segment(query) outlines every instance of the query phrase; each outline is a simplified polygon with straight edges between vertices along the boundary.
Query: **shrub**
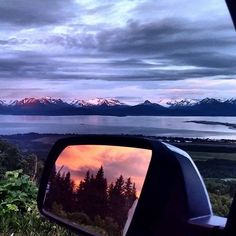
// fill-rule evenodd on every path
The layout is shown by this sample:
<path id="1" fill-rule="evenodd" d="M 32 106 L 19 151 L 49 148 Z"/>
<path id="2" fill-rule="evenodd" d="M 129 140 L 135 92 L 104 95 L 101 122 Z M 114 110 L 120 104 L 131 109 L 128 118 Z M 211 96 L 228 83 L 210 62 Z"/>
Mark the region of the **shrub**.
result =
<path id="1" fill-rule="evenodd" d="M 26 236 L 49 235 L 63 235 L 61 236 L 72 235 L 68 231 L 58 226 L 51 223 L 47 220 L 41 217 L 37 209 L 36 198 L 38 189 L 33 181 L 30 181 L 30 177 L 24 174 L 22 170 L 12 171 L 6 172 L 4 178 L 0 180 L 0 235 L 22 235 Z"/>

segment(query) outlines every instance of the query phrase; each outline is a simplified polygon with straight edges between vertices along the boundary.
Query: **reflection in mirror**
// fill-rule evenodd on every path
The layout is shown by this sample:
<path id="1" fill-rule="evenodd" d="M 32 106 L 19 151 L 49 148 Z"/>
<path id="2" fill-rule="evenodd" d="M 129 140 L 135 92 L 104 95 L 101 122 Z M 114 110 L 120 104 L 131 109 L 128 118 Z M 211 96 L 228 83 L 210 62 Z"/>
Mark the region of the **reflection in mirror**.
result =
<path id="1" fill-rule="evenodd" d="M 65 148 L 58 158 L 51 173 L 46 193 L 44 204 L 44 210 L 76 225 L 95 235 L 125 235 L 130 223 L 138 201 L 153 151 L 146 149 L 116 146 L 86 145 L 78 145 L 76 146 L 69 146 Z"/>

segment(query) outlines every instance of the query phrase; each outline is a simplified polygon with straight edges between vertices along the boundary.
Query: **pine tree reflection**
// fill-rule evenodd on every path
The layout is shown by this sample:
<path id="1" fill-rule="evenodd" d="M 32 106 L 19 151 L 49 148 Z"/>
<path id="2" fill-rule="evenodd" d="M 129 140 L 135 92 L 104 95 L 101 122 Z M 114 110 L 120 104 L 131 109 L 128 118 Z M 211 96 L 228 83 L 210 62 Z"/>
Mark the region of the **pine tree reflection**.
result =
<path id="1" fill-rule="evenodd" d="M 135 183 L 132 182 L 131 177 L 124 179 L 122 175 L 117 178 L 114 183 L 112 182 L 108 185 L 102 165 L 98 170 L 95 176 L 88 170 L 82 181 L 81 179 L 79 186 L 75 186 L 74 182 L 71 178 L 70 172 L 63 172 L 61 175 L 60 171 L 56 172 L 54 168 L 50 178 L 50 187 L 45 200 L 45 209 L 61 217 L 69 219 L 81 225 L 93 225 L 103 229 L 112 235 L 119 235 L 123 230 L 127 217 L 128 212 L 136 199 L 137 199 Z"/>

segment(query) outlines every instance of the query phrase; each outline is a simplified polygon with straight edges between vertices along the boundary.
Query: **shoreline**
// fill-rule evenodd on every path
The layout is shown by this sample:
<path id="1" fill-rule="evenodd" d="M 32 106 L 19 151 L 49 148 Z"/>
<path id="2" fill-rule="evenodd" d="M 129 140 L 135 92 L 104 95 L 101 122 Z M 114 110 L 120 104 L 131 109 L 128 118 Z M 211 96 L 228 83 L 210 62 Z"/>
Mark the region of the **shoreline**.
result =
<path id="1" fill-rule="evenodd" d="M 223 153 L 236 153 L 236 140 L 220 139 L 220 140 L 205 138 L 207 139 L 199 138 L 189 138 L 179 137 L 157 136 L 133 135 L 139 137 L 145 137 L 159 140 L 159 141 L 168 143 L 177 147 L 187 152 L 202 152 Z M 48 153 L 53 145 L 58 139 L 67 137 L 78 136 L 78 134 L 49 134 L 28 133 L 26 134 L 2 135 L 0 135 L 0 140 L 5 140 L 10 143 L 14 144 L 16 146 L 25 153 L 36 153 L 40 158 L 44 159 L 47 157 Z M 128 134 L 122 134 L 125 136 Z"/>

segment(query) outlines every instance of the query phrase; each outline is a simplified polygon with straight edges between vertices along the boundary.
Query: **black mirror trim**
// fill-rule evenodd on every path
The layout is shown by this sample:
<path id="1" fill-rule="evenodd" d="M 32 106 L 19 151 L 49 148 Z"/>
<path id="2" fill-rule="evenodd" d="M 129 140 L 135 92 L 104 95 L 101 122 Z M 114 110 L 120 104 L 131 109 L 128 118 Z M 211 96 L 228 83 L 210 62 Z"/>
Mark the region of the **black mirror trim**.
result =
<path id="1" fill-rule="evenodd" d="M 152 144 L 149 140 L 142 137 L 133 136 L 127 135 L 78 135 L 78 136 L 60 139 L 54 144 L 51 150 L 48 155 L 48 157 L 46 161 L 44 170 L 41 178 L 39 190 L 37 198 L 37 202 L 39 211 L 42 215 L 57 223 L 58 224 L 68 228 L 73 231 L 79 233 L 83 235 L 93 236 L 93 234 L 87 232 L 83 229 L 68 222 L 62 219 L 51 214 L 43 209 L 43 205 L 45 193 L 49 176 L 56 160 L 60 154 L 67 146 L 72 145 L 96 145 L 125 146 L 137 148 L 148 149 L 152 150 Z"/>

